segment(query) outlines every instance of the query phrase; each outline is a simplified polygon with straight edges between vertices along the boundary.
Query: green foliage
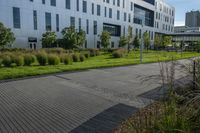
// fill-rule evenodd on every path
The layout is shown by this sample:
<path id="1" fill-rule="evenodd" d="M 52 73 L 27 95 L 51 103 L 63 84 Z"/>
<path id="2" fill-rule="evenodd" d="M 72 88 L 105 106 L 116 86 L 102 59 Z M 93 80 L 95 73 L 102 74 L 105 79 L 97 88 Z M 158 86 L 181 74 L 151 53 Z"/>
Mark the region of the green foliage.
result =
<path id="1" fill-rule="evenodd" d="M 169 45 L 172 45 L 172 37 L 170 36 L 164 36 L 163 39 L 163 44 L 162 42 L 163 46 L 164 47 L 165 47 Z"/>
<path id="2" fill-rule="evenodd" d="M 75 53 L 71 55 L 72 57 L 73 62 L 79 62 L 80 61 L 80 57 L 79 54 Z"/>
<path id="3" fill-rule="evenodd" d="M 63 62 L 65 65 L 72 64 L 72 57 L 69 55 L 65 54 L 63 57 Z"/>
<path id="4" fill-rule="evenodd" d="M 76 27 L 70 26 L 72 27 L 67 27 L 63 29 L 61 33 L 63 34 L 64 46 L 64 48 L 77 48 L 81 47 L 84 43 L 86 39 L 86 35 L 84 31 L 82 30 L 81 29 L 78 33 L 75 28 Z"/>
<path id="5" fill-rule="evenodd" d="M 12 29 L 7 28 L 3 25 L 4 24 L 0 22 L 0 48 L 12 43 L 15 41 L 14 33 L 10 30 Z"/>
<path id="6" fill-rule="evenodd" d="M 92 57 L 100 55 L 100 51 L 97 49 L 89 49 L 90 55 Z"/>
<path id="7" fill-rule="evenodd" d="M 133 38 L 133 30 L 132 26 L 129 25 L 128 30 L 127 43 L 128 41 L 128 52 L 130 49 L 130 44 L 133 44 L 134 39 Z"/>
<path id="8" fill-rule="evenodd" d="M 140 44 L 140 42 L 138 36 L 136 35 L 134 39 L 133 44 L 134 48 L 139 48 Z"/>
<path id="9" fill-rule="evenodd" d="M 85 61 L 85 57 L 82 53 L 80 56 L 80 60 L 81 62 Z"/>
<path id="10" fill-rule="evenodd" d="M 56 41 L 56 37 L 57 37 L 55 32 L 48 31 L 42 35 L 42 41 L 41 39 L 42 43 L 42 47 L 45 48 L 49 48 L 53 47 L 53 45 Z"/>
<path id="11" fill-rule="evenodd" d="M 30 65 L 36 61 L 36 59 L 35 55 L 27 54 L 25 54 L 24 57 L 24 65 L 27 66 L 32 66 Z"/>
<path id="12" fill-rule="evenodd" d="M 10 56 L 8 55 L 3 55 L 2 60 L 2 64 L 6 67 L 10 67 L 12 63 L 12 60 Z"/>
<path id="13" fill-rule="evenodd" d="M 53 54 L 49 54 L 48 57 L 48 64 L 51 65 L 58 65 L 60 63 L 60 59 L 57 55 Z"/>
<path id="14" fill-rule="evenodd" d="M 128 44 L 128 40 L 127 37 L 123 36 L 121 36 L 119 42 L 119 46 L 122 47 L 126 46 Z"/>
<path id="15" fill-rule="evenodd" d="M 155 34 L 154 45 L 155 48 L 157 49 L 161 47 L 162 45 L 162 36 L 161 35 Z"/>
<path id="16" fill-rule="evenodd" d="M 38 62 L 41 66 L 45 66 L 46 65 L 48 61 L 48 57 L 46 53 L 44 52 L 40 52 L 36 54 L 37 60 Z"/>
<path id="17" fill-rule="evenodd" d="M 150 37 L 148 32 L 146 32 L 148 31 L 144 32 L 143 37 L 144 41 L 144 45 L 147 50 L 149 49 L 150 43 Z"/>
<path id="18" fill-rule="evenodd" d="M 85 58 L 89 58 L 90 56 L 90 52 L 88 51 L 86 51 L 82 53 L 85 57 Z"/>
<path id="19" fill-rule="evenodd" d="M 14 64 L 15 62 L 16 66 L 23 66 L 24 64 L 24 60 L 23 56 L 19 55 L 17 56 L 12 56 L 13 60 L 12 58 L 13 62 Z"/>
<path id="20" fill-rule="evenodd" d="M 195 49 L 196 49 L 196 51 L 200 52 L 200 37 L 197 41 Z"/>
<path id="21" fill-rule="evenodd" d="M 103 31 L 100 37 L 101 41 L 101 45 L 105 48 L 108 48 L 109 44 L 110 46 L 110 41 L 111 37 L 110 33 L 106 31 Z"/>
<path id="22" fill-rule="evenodd" d="M 2 64 L 3 60 L 1 58 L 0 56 L 0 69 L 1 67 L 3 63 Z"/>

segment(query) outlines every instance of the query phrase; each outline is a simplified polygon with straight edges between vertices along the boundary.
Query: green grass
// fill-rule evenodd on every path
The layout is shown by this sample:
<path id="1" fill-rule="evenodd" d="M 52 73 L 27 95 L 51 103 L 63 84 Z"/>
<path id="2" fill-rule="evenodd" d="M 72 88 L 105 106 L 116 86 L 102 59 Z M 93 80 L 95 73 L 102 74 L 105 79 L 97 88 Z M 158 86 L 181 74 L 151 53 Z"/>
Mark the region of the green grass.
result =
<path id="1" fill-rule="evenodd" d="M 140 55 L 139 51 L 133 51 L 127 56 L 123 58 L 116 59 L 112 58 L 112 54 L 104 54 L 96 57 L 92 57 L 83 62 L 78 62 L 71 65 L 65 65 L 63 64 L 55 66 L 29 66 L 19 67 L 3 68 L 5 67 L 0 68 L 0 80 L 10 79 L 23 77 L 47 74 L 62 72 L 70 71 L 81 70 L 96 68 L 108 67 L 121 66 L 137 64 L 140 64 Z M 184 52 L 183 54 L 175 52 L 164 52 L 154 51 L 150 51 L 148 52 L 144 52 L 143 55 L 143 63 L 149 63 L 163 61 L 167 61 L 172 59 L 172 57 L 176 60 L 190 58 L 200 56 L 200 53 Z"/>

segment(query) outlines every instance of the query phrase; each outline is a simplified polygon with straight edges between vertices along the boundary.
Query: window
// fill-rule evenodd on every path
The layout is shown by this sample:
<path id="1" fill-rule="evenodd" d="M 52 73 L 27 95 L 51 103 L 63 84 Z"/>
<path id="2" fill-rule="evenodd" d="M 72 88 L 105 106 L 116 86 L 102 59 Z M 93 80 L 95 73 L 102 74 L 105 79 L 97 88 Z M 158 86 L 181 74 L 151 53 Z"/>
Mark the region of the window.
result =
<path id="1" fill-rule="evenodd" d="M 82 25 L 81 27 L 82 23 L 81 18 L 79 18 L 79 32 L 81 31 Z"/>
<path id="2" fill-rule="evenodd" d="M 121 26 L 120 25 L 116 25 L 105 23 L 103 25 L 103 31 L 106 31 L 110 33 L 112 37 L 113 36 L 120 36 L 121 34 Z"/>
<path id="3" fill-rule="evenodd" d="M 56 6 L 56 0 L 51 0 L 51 6 Z"/>
<path id="4" fill-rule="evenodd" d="M 86 33 L 89 34 L 89 20 L 87 18 L 86 23 Z"/>
<path id="5" fill-rule="evenodd" d="M 59 14 L 56 14 L 56 31 L 59 32 Z"/>
<path id="6" fill-rule="evenodd" d="M 71 0 L 67 0 L 65 1 L 66 3 L 65 7 L 66 5 L 66 9 L 70 9 L 71 7 Z"/>
<path id="7" fill-rule="evenodd" d="M 112 18 L 112 8 L 109 8 L 109 18 Z"/>
<path id="8" fill-rule="evenodd" d="M 123 0 L 123 8 L 125 8 L 125 0 Z"/>
<path id="9" fill-rule="evenodd" d="M 20 15 L 20 9 L 21 8 L 13 7 L 13 24 L 14 28 L 21 28 Z"/>
<path id="10" fill-rule="evenodd" d="M 101 14 L 101 9 L 100 5 L 97 5 L 97 16 L 100 16 Z"/>
<path id="11" fill-rule="evenodd" d="M 71 27 L 75 27 L 75 17 L 70 17 L 70 25 Z"/>
<path id="12" fill-rule="evenodd" d="M 34 30 L 37 30 L 37 11 L 35 9 L 33 12 L 33 20 Z"/>
<path id="13" fill-rule="evenodd" d="M 120 0 L 117 0 L 117 6 L 120 7 Z"/>
<path id="14" fill-rule="evenodd" d="M 120 12 L 121 11 L 117 10 L 117 20 L 120 20 Z"/>
<path id="15" fill-rule="evenodd" d="M 127 13 L 124 13 L 124 21 L 127 21 Z"/>
<path id="16" fill-rule="evenodd" d="M 92 13 L 94 16 L 94 3 L 92 3 Z"/>
<path id="17" fill-rule="evenodd" d="M 77 11 L 79 11 L 79 0 L 76 0 Z"/>
<path id="18" fill-rule="evenodd" d="M 83 1 L 83 12 L 86 13 L 87 13 L 87 1 Z"/>
<path id="19" fill-rule="evenodd" d="M 45 0 L 42 0 L 42 4 L 45 4 Z"/>
<path id="20" fill-rule="evenodd" d="M 98 34 L 97 33 L 97 21 L 95 21 L 93 22 L 94 30 L 94 35 Z"/>
<path id="21" fill-rule="evenodd" d="M 104 10 L 104 17 L 107 17 L 107 7 L 105 7 Z"/>
<path id="22" fill-rule="evenodd" d="M 47 13 L 46 11 L 45 15 L 45 19 L 46 27 L 46 31 L 51 31 L 52 27 L 51 22 L 51 13 Z"/>

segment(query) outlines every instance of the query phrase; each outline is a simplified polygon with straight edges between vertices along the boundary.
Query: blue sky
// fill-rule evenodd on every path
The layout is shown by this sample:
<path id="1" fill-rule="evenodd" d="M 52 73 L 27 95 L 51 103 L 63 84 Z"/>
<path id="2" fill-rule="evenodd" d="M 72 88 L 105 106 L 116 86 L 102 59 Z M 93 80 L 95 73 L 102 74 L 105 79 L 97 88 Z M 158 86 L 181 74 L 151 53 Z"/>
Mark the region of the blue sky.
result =
<path id="1" fill-rule="evenodd" d="M 185 13 L 188 11 L 190 11 L 194 9 L 195 10 L 200 10 L 200 0 L 166 0 L 169 4 L 173 5 L 176 9 L 176 18 L 175 23 L 176 27 L 178 24 L 178 26 L 186 24 L 185 23 Z"/>

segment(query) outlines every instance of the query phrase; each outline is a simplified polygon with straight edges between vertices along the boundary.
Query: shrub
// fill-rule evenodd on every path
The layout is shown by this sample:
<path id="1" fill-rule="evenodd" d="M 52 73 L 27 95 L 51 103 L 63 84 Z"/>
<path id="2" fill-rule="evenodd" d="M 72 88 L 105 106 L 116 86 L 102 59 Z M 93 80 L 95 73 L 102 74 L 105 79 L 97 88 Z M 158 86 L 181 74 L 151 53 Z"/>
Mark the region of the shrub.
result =
<path id="1" fill-rule="evenodd" d="M 72 54 L 72 58 L 73 62 L 79 62 L 80 60 L 79 54 Z"/>
<path id="2" fill-rule="evenodd" d="M 46 53 L 44 52 L 40 52 L 36 54 L 37 60 L 40 65 L 45 66 L 46 65 L 48 61 L 48 57 Z"/>
<path id="3" fill-rule="evenodd" d="M 112 56 L 115 58 L 121 58 L 125 56 L 126 50 L 124 49 L 119 49 L 115 51 L 112 53 Z"/>
<path id="4" fill-rule="evenodd" d="M 51 65 L 58 65 L 60 62 L 60 60 L 58 56 L 54 54 L 50 54 L 49 56 L 48 54 L 48 64 Z"/>
<path id="5" fill-rule="evenodd" d="M 85 56 L 81 54 L 80 56 L 80 60 L 81 62 L 85 61 Z"/>
<path id="6" fill-rule="evenodd" d="M 33 63 L 34 63 L 36 59 L 35 55 L 25 54 L 24 57 L 24 65 L 29 66 Z"/>
<path id="7" fill-rule="evenodd" d="M 0 66 L 1 68 L 2 64 L 3 61 L 0 57 Z"/>
<path id="8" fill-rule="evenodd" d="M 45 49 L 41 49 L 50 54 L 61 54 L 66 52 L 66 50 L 62 48 L 43 48 Z"/>
<path id="9" fill-rule="evenodd" d="M 100 55 L 100 51 L 97 49 L 89 49 L 90 55 L 91 56 L 93 57 L 96 56 Z"/>
<path id="10" fill-rule="evenodd" d="M 67 65 L 70 64 L 72 64 L 72 61 L 71 56 L 70 56 L 66 54 L 66 55 L 63 56 L 63 63 Z"/>
<path id="11" fill-rule="evenodd" d="M 87 51 L 82 53 L 85 57 L 85 58 L 89 58 L 90 56 L 90 52 Z"/>
<path id="12" fill-rule="evenodd" d="M 2 64 L 6 67 L 10 67 L 12 63 L 12 59 L 11 58 L 9 55 L 6 55 L 2 57 Z"/>
<path id="13" fill-rule="evenodd" d="M 12 56 L 13 63 L 17 64 L 15 65 L 18 66 L 23 66 L 24 64 L 24 60 L 23 56 L 19 55 L 20 56 Z"/>

